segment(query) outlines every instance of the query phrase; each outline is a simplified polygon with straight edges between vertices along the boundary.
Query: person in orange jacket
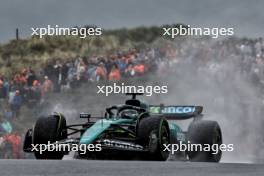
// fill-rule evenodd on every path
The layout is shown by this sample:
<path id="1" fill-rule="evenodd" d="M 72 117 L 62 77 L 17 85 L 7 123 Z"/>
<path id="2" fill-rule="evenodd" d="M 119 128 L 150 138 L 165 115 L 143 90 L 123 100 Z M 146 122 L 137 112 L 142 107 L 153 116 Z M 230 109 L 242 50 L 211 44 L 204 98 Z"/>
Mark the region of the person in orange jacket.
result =
<path id="1" fill-rule="evenodd" d="M 145 72 L 145 68 L 144 64 L 140 63 L 138 64 L 136 64 L 133 68 L 137 76 L 138 75 L 143 75 Z"/>
<path id="2" fill-rule="evenodd" d="M 14 159 L 18 159 L 22 158 L 22 154 L 21 149 L 22 142 L 21 137 L 17 134 L 19 133 L 9 133 L 11 134 L 6 134 L 3 138 L 5 142 L 10 144 L 11 145 L 12 155 L 11 157 Z"/>
<path id="3" fill-rule="evenodd" d="M 121 77 L 120 71 L 117 65 L 115 64 L 114 64 L 109 74 L 109 76 L 108 76 L 110 81 L 118 81 L 122 78 Z"/>

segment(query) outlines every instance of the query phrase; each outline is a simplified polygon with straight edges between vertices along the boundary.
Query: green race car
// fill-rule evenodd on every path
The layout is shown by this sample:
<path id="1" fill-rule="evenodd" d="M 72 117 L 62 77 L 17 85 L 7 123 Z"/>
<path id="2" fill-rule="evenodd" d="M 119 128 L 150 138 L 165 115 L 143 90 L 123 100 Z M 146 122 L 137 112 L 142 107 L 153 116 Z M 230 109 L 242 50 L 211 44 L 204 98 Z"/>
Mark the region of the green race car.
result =
<path id="1" fill-rule="evenodd" d="M 166 106 L 162 104 L 158 105 L 148 105 L 135 97 L 142 94 L 134 93 L 130 93 L 131 99 L 126 100 L 124 104 L 114 106 L 106 108 L 104 117 L 92 117 L 87 113 L 81 113 L 79 118 L 87 118 L 87 122 L 80 124 L 67 125 L 66 120 L 62 114 L 58 113 L 45 117 L 40 117 L 36 122 L 33 128 L 27 131 L 24 142 L 24 152 L 34 152 L 36 159 L 61 159 L 70 151 L 72 151 L 72 147 L 77 145 L 79 146 L 83 145 L 87 146 L 87 152 L 75 151 L 75 158 L 93 159 L 152 160 L 164 161 L 170 158 L 183 160 L 213 162 L 219 162 L 222 154 L 221 150 L 214 152 L 210 150 L 179 150 L 175 146 L 185 145 L 185 146 L 193 144 L 203 147 L 206 145 L 209 147 L 222 144 L 222 138 L 221 129 L 216 121 L 202 120 L 202 106 L 175 106 L 177 105 Z M 64 145 L 68 145 L 71 149 L 66 150 L 50 150 L 40 151 L 43 144 L 56 144 L 56 146 Z M 177 124 L 177 120 L 184 120 L 187 119 L 193 119 L 189 126 L 187 131 L 183 131 L 181 127 Z M 97 119 L 93 122 L 91 119 Z"/>

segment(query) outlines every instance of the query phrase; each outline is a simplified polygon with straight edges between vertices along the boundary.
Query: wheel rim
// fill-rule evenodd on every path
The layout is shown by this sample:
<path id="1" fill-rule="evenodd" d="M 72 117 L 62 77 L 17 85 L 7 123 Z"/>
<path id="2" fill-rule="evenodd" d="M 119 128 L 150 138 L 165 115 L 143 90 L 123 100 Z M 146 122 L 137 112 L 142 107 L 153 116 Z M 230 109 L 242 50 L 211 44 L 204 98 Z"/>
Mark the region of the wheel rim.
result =
<path id="1" fill-rule="evenodd" d="M 163 145 L 164 144 L 168 144 L 169 142 L 169 137 L 167 129 L 165 126 L 163 126 L 161 132 L 161 144 Z"/>
<path id="2" fill-rule="evenodd" d="M 169 144 L 169 135 L 167 127 L 164 125 L 162 125 L 160 133 L 160 140 L 161 150 L 161 154 L 163 159 L 167 159 L 169 154 L 169 151 L 164 151 L 165 147 L 164 146 L 165 143 L 166 145 Z"/>

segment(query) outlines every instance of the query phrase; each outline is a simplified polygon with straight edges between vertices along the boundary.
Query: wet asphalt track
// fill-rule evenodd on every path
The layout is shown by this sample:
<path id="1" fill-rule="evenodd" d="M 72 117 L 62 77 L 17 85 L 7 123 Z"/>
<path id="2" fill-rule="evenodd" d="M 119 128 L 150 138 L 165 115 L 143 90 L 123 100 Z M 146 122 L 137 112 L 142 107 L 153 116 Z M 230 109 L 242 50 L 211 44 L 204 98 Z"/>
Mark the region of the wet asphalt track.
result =
<path id="1" fill-rule="evenodd" d="M 223 163 L 218 164 L 216 163 L 201 163 L 179 162 L 149 162 L 127 161 L 98 161 L 92 160 L 88 161 L 84 160 L 71 160 L 53 161 L 45 160 L 47 161 L 33 160 L 0 160 L 0 176 L 48 176 L 52 175 L 61 176 L 85 176 L 89 175 L 100 176 L 104 175 L 107 176 L 142 176 L 140 175 L 149 176 L 166 176 L 170 175 L 179 176 L 218 176 L 222 175 L 239 176 L 264 176 L 264 165 L 252 164 L 245 164 Z"/>

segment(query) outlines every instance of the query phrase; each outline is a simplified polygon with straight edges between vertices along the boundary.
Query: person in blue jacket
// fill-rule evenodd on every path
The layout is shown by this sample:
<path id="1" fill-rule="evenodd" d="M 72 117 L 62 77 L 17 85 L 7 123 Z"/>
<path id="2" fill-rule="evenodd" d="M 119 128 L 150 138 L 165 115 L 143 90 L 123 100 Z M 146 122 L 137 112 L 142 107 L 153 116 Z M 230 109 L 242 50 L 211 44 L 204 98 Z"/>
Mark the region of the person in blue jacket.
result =
<path id="1" fill-rule="evenodd" d="M 22 105 L 22 96 L 20 95 L 20 91 L 18 90 L 16 90 L 15 94 L 11 102 L 11 109 L 13 113 L 14 117 L 14 118 L 18 118 L 20 109 Z"/>

